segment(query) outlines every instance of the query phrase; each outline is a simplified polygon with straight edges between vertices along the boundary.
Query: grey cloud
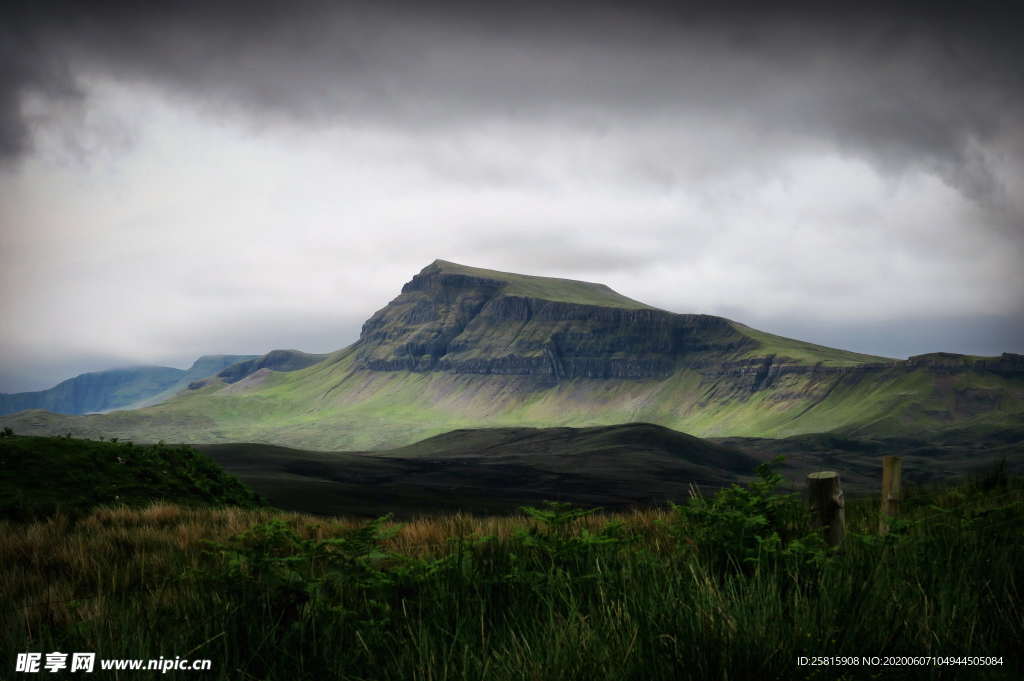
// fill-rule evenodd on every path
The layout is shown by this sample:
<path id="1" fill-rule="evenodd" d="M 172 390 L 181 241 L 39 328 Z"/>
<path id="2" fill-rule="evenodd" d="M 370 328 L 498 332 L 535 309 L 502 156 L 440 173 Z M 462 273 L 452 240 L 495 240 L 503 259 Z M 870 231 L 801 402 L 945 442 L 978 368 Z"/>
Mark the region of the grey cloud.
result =
<path id="1" fill-rule="evenodd" d="M 48 389 L 69 378 L 85 373 L 120 367 L 137 366 L 144 364 L 134 359 L 111 354 L 94 354 L 73 356 L 60 354 L 44 355 L 31 355 L 27 354 L 19 354 L 18 362 L 0 368 L 0 393 L 30 392 Z M 174 365 L 181 367 L 181 363 Z"/>
<path id="2" fill-rule="evenodd" d="M 436 257 L 499 269 L 603 281 L 629 296 L 676 311 L 719 313 L 770 331 L 861 351 L 898 356 L 931 350 L 991 352 L 1024 348 L 1010 296 L 1022 280 L 1013 254 L 1024 256 L 1024 66 L 1016 19 L 1004 3 L 718 3 L 452 3 L 263 1 L 97 2 L 23 2 L 0 18 L 0 164 L 24 159 L 27 171 L 0 177 L 13 200 L 0 201 L 0 279 L 10 283 L 1 304 L 26 347 L 2 346 L 9 366 L 65 365 L 70 373 L 134 362 L 185 364 L 207 352 L 260 353 L 281 346 L 323 353 L 355 340 L 362 321 L 397 292 L 403 281 Z M 59 165 L 32 157 L 63 137 L 88 160 L 103 136 L 114 150 L 95 174 L 49 172 Z M 106 306 L 124 312 L 108 330 L 90 323 Z M 904 325 L 877 322 L 878 316 L 902 317 Z M 0 374 L 0 390 L 22 383 Z M 129 152 L 137 125 L 139 155 Z"/>
<path id="3" fill-rule="evenodd" d="M 178 334 L 168 333 L 147 348 L 137 348 L 133 354 L 119 354 L 108 352 L 79 353 L 24 347 L 9 347 L 7 343 L 2 344 L 5 358 L 17 358 L 16 363 L 6 360 L 0 363 L 0 392 L 9 393 L 42 390 L 81 373 L 123 367 L 147 365 L 169 366 L 186 369 L 202 354 L 263 354 L 273 349 L 297 349 L 314 353 L 328 353 L 344 347 L 358 338 L 364 318 L 333 314 L 325 309 L 321 317 L 279 311 L 256 318 L 223 321 L 199 335 L 195 329 L 180 328 Z"/>
<path id="4" fill-rule="evenodd" d="M 821 320 L 798 318 L 760 317 L 755 310 L 736 308 L 723 313 L 755 327 L 776 334 L 863 353 L 895 358 L 905 358 L 912 355 L 937 351 L 996 356 L 1008 350 L 1024 350 L 1024 318 L 992 315 L 955 317 L 902 318 L 873 322 L 826 323 Z"/>
<path id="5" fill-rule="evenodd" d="M 645 248 L 628 248 L 630 236 L 626 230 L 621 230 L 619 243 L 612 242 L 604 235 L 594 239 L 585 232 L 574 230 L 563 232 L 556 226 L 551 226 L 530 234 L 518 233 L 513 227 L 499 228 L 492 233 L 472 235 L 466 241 L 466 249 L 493 263 L 494 268 L 509 271 L 532 273 L 551 272 L 579 272 L 596 279 L 621 273 L 642 272 L 657 264 L 671 262 L 674 254 L 661 250 Z M 514 251 L 509 250 L 509 238 L 510 234 L 516 234 Z"/>
<path id="6" fill-rule="evenodd" d="M 298 2 L 67 3 L 25 4 L 3 39 L 6 65 L 0 77 L 0 148 L 11 158 L 29 147 L 30 127 L 19 112 L 19 102 L 33 89 L 57 100 L 75 91 L 76 78 L 102 73 L 171 89 L 219 112 L 280 121 L 398 125 L 416 127 L 461 124 L 484 117 L 524 117 L 566 125 L 639 126 L 666 119 L 692 125 L 701 116 L 724 118 L 763 134 L 784 131 L 822 137 L 894 171 L 919 164 L 941 175 L 972 199 L 985 201 L 1000 191 L 983 155 L 971 151 L 1024 124 L 1022 52 L 1004 3 L 863 4 L 725 3 L 725 10 L 701 3 L 520 3 L 507 7 L 453 3 L 419 4 Z"/>
<path id="7" fill-rule="evenodd" d="M 32 96 L 44 97 L 60 106 L 81 102 L 82 93 L 68 64 L 60 55 L 51 52 L 26 23 L 15 20 L 0 23 L 0 162 L 18 158 L 30 150 L 33 124 L 31 112 L 26 111 L 26 99 Z"/>

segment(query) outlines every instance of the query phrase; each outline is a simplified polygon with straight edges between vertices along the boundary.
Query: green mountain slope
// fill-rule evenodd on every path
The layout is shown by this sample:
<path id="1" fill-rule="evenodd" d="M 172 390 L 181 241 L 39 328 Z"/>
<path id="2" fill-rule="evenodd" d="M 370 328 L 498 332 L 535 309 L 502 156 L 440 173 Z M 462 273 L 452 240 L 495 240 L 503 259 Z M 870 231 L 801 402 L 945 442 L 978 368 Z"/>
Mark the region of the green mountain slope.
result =
<path id="1" fill-rule="evenodd" d="M 642 305 L 600 285 L 493 272 L 436 260 L 405 285 L 400 295 L 365 322 L 359 341 L 299 370 L 286 372 L 265 367 L 231 383 L 215 376 L 165 403 L 141 410 L 69 418 L 34 410 L 0 418 L 18 433 L 70 432 L 87 436 L 112 435 L 146 441 L 261 442 L 316 449 L 372 449 L 399 446 L 458 428 L 544 426 L 594 426 L 644 421 L 702 436 L 778 437 L 811 432 L 920 436 L 943 429 L 997 429 L 1024 421 L 1024 355 L 983 358 L 937 353 L 902 361 L 857 354 L 767 334 L 721 317 L 673 313 Z"/>

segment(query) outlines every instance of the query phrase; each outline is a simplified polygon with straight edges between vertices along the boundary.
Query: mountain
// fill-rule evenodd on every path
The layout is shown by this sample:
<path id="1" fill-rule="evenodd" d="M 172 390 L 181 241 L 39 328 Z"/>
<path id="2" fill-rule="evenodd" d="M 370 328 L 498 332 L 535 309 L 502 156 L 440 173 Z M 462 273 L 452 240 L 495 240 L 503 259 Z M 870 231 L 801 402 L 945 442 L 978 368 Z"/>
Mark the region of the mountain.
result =
<path id="1" fill-rule="evenodd" d="M 782 437 L 805 433 L 835 432 L 850 436 L 924 435 L 950 430 L 995 431 L 1024 423 L 1024 356 L 974 357 L 940 352 L 899 360 L 854 353 L 772 335 L 721 317 L 667 312 L 628 298 L 600 284 L 490 271 L 437 260 L 412 278 L 397 297 L 367 320 L 357 343 L 289 373 L 265 366 L 234 380 L 235 375 L 206 378 L 163 404 L 140 410 L 74 417 L 31 411 L 0 418 L 0 423 L 20 433 L 72 432 L 82 436 L 110 435 L 146 441 L 259 442 L 323 450 L 394 448 L 459 427 L 594 426 L 644 421 L 702 436 Z"/>
<path id="2" fill-rule="evenodd" d="M 176 368 L 157 366 L 143 366 L 86 373 L 66 380 L 51 388 L 40 391 L 9 394 L 0 394 L 0 413 L 11 413 L 29 409 L 45 409 L 56 413 L 79 414 L 109 410 L 129 405 L 166 390 L 176 382 L 184 372 Z"/>
<path id="3" fill-rule="evenodd" d="M 223 371 L 228 371 L 237 366 L 259 359 L 260 356 L 252 355 L 205 355 L 198 358 L 188 370 L 184 371 L 174 383 L 164 390 L 118 408 L 123 409 L 137 409 L 162 403 L 170 399 L 193 383 Z"/>
<path id="4" fill-rule="evenodd" d="M 274 350 L 266 354 L 235 363 L 221 370 L 216 376 L 226 383 L 234 383 L 261 370 L 268 370 L 286 372 L 299 370 L 320 362 L 327 358 L 328 354 L 314 354 L 306 353 L 296 350 Z M 192 386 L 193 389 L 201 386 Z"/>
<path id="5" fill-rule="evenodd" d="M 179 390 L 184 389 L 190 381 L 213 374 L 228 366 L 253 357 L 234 355 L 209 355 L 198 358 L 189 370 L 158 366 L 145 366 L 115 369 L 81 374 L 46 390 L 0 395 L 0 415 L 31 409 L 43 409 L 54 413 L 77 414 L 136 408 L 152 405 L 170 398 Z"/>

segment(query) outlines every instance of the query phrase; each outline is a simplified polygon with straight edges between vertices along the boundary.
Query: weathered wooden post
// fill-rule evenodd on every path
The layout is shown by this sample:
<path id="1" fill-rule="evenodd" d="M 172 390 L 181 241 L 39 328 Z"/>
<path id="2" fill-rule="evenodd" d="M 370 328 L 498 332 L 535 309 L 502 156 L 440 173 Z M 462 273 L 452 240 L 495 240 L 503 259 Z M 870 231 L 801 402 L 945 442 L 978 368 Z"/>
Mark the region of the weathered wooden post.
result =
<path id="1" fill-rule="evenodd" d="M 898 514 L 901 496 L 901 458 L 894 456 L 883 456 L 883 463 L 881 503 L 879 521 L 879 533 L 884 536 L 889 530 L 889 520 Z"/>
<path id="2" fill-rule="evenodd" d="M 832 471 L 823 471 L 809 474 L 807 479 L 810 504 L 814 517 L 815 526 L 823 528 L 824 537 L 827 544 L 832 547 L 836 547 L 840 545 L 845 535 L 845 516 L 843 492 L 840 483 L 839 473 Z"/>

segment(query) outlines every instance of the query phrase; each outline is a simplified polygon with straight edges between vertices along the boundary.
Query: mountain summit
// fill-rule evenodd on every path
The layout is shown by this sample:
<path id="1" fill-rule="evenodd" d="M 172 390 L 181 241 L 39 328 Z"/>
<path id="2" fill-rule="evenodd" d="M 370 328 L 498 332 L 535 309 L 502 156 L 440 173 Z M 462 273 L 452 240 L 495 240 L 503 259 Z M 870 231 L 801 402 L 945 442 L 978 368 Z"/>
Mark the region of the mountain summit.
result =
<path id="1" fill-rule="evenodd" d="M 756 344 L 722 318 L 700 315 L 679 315 L 660 310 L 622 296 L 603 284 L 495 272 L 438 260 L 425 268 L 403 287 L 402 294 L 364 323 L 356 361 L 357 367 L 377 371 L 440 371 L 469 374 L 526 375 L 556 379 L 589 378 L 667 378 L 675 369 L 679 357 L 710 351 L 729 352 Z"/>
<path id="2" fill-rule="evenodd" d="M 780 436 L 819 432 L 883 435 L 918 434 L 949 428 L 995 429 L 1024 422 L 1024 356 L 1008 354 L 991 358 L 935 353 L 902 361 L 839 350 L 768 334 L 718 316 L 673 313 L 632 300 L 601 284 L 492 271 L 436 260 L 412 278 L 397 297 L 367 320 L 358 342 L 324 357 L 290 351 L 242 364 L 190 384 L 190 389 L 155 407 L 79 418 L 32 410 L 0 418 L 19 433 L 65 433 L 127 437 L 142 441 L 259 442 L 323 449 L 364 449 L 399 446 L 456 428 L 491 426 L 590 426 L 645 421 L 703 436 Z"/>

